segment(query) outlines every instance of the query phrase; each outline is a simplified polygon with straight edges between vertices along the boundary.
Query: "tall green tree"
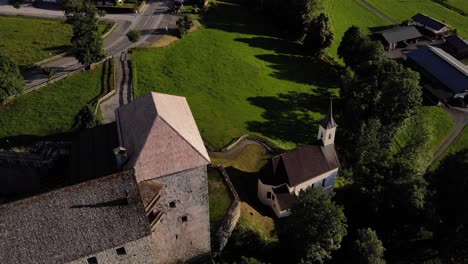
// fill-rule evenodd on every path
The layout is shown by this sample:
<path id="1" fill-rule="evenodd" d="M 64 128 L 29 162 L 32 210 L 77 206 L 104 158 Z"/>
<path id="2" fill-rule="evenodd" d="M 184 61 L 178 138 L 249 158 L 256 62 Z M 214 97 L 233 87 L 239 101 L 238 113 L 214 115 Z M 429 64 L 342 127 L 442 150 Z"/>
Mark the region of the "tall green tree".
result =
<path id="1" fill-rule="evenodd" d="M 74 18 L 78 16 L 82 11 L 83 10 L 83 6 L 85 2 L 81 0 L 64 0 L 62 3 L 62 8 L 65 13 L 67 23 L 72 24 L 73 24 L 74 20 Z"/>
<path id="2" fill-rule="evenodd" d="M 323 0 L 291 0 L 289 1 L 280 1 L 276 4 L 272 4 L 275 6 L 275 12 L 277 19 L 282 27 L 286 29 L 292 39 L 298 39 L 303 40 L 307 29 L 312 21 L 323 9 Z"/>
<path id="3" fill-rule="evenodd" d="M 97 15 L 97 10 L 95 6 L 88 2 L 84 3 L 79 11 L 73 14 L 72 25 L 73 23 L 73 35 L 71 41 L 74 50 L 75 56 L 79 62 L 87 67 L 93 63 L 97 62 L 104 58 L 105 54 L 103 48 L 103 41 L 100 33 Z"/>
<path id="4" fill-rule="evenodd" d="M 340 248 L 340 244 L 347 231 L 346 218 L 341 207 L 335 204 L 332 200 L 332 194 L 326 192 L 321 188 L 308 188 L 305 192 L 301 192 L 299 198 L 299 202 L 296 206 L 292 208 L 291 214 L 284 222 L 281 227 L 280 241 L 290 250 L 286 250 L 291 253 L 298 263 L 322 263 L 331 258 L 331 253 Z"/>
<path id="5" fill-rule="evenodd" d="M 24 82 L 18 66 L 12 59 L 5 55 L 4 51 L 0 50 L 0 102 L 4 101 L 10 96 L 19 94 L 23 91 L 24 87 Z"/>
<path id="6" fill-rule="evenodd" d="M 383 45 L 379 42 L 373 41 L 365 34 L 362 31 L 359 27 L 355 26 L 351 26 L 345 33 L 342 39 L 338 48 L 338 54 L 343 60 L 347 66 L 353 68 L 358 65 L 362 63 L 376 60 L 380 60 L 386 57 Z"/>
<path id="7" fill-rule="evenodd" d="M 307 51 L 307 52 L 312 54 L 317 57 L 321 56 L 328 47 L 330 47 L 333 41 L 334 34 L 331 29 L 331 25 L 329 17 L 326 14 L 322 13 L 312 20 L 309 26 L 307 34 L 303 42 L 304 47 Z"/>
<path id="8" fill-rule="evenodd" d="M 383 244 L 379 239 L 375 231 L 369 228 L 365 229 L 358 229 L 356 238 L 354 242 L 354 251 L 357 258 L 356 262 L 352 263 L 367 264 L 385 264 L 384 255 L 385 248 L 384 248 Z"/>

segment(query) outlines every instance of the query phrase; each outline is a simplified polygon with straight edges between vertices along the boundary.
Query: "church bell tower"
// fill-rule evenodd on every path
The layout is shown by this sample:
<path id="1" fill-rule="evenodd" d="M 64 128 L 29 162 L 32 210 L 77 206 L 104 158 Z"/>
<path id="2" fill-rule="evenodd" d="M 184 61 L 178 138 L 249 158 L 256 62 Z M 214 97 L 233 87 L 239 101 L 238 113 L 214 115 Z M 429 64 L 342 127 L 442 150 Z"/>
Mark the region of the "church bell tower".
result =
<path id="1" fill-rule="evenodd" d="M 330 104 L 328 113 L 326 117 L 322 120 L 321 120 L 319 124 L 318 139 L 320 139 L 324 147 L 325 146 L 334 144 L 335 135 L 337 126 L 338 126 L 335 122 L 333 118 L 332 109 L 332 101 L 330 101 Z"/>

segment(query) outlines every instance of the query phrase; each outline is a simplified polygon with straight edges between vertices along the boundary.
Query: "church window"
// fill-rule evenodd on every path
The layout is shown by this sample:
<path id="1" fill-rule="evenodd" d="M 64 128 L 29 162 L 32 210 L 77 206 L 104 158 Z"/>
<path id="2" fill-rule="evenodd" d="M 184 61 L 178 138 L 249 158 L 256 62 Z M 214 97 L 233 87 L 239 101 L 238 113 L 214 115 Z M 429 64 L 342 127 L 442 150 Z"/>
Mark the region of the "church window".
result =
<path id="1" fill-rule="evenodd" d="M 323 179 L 322 182 L 322 187 L 326 187 L 325 186 L 326 179 Z"/>
<path id="2" fill-rule="evenodd" d="M 329 134 L 329 139 L 333 138 L 332 137 L 332 134 Z"/>
<path id="3" fill-rule="evenodd" d="M 181 218 L 182 222 L 187 222 L 188 221 L 188 217 L 186 216 L 184 216 Z"/>
<path id="4" fill-rule="evenodd" d="M 272 200 L 275 201 L 275 195 L 272 195 Z"/>
<path id="5" fill-rule="evenodd" d="M 271 194 L 271 192 L 267 192 L 267 199 L 271 199 L 272 192 Z"/>
<path id="6" fill-rule="evenodd" d="M 169 207 L 171 208 L 175 208 L 176 206 L 176 205 L 175 201 L 173 201 L 169 203 Z"/>
<path id="7" fill-rule="evenodd" d="M 121 248 L 117 248 L 116 251 L 117 255 L 126 255 L 126 251 L 124 247 L 119 247 Z"/>

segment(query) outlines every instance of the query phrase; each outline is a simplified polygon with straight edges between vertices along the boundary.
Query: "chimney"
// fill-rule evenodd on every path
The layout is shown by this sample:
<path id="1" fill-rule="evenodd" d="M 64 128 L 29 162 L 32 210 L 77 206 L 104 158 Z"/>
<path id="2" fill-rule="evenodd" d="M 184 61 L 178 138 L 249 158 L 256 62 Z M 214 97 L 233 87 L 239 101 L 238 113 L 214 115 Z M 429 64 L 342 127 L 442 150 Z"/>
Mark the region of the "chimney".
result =
<path id="1" fill-rule="evenodd" d="M 123 168 L 123 166 L 127 161 L 127 156 L 126 149 L 123 147 L 119 146 L 113 150 L 115 155 L 117 167 L 119 170 Z"/>

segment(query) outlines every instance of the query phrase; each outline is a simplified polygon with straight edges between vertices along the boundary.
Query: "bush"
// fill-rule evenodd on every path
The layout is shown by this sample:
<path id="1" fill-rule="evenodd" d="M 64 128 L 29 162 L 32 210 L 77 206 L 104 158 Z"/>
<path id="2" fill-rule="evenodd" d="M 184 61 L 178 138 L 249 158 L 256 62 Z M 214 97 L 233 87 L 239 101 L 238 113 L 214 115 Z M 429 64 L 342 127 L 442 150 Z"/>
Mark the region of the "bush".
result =
<path id="1" fill-rule="evenodd" d="M 140 40 L 141 36 L 141 32 L 137 30 L 130 30 L 127 34 L 128 39 L 133 43 L 138 42 Z"/>
<path id="2" fill-rule="evenodd" d="M 176 24 L 177 24 L 178 28 L 179 38 L 183 38 L 194 24 L 193 23 L 192 19 L 189 16 L 185 15 L 184 17 L 179 19 Z"/>
<path id="3" fill-rule="evenodd" d="M 106 11 L 101 9 L 102 10 L 98 10 L 98 15 L 99 17 L 103 17 L 107 14 Z"/>

